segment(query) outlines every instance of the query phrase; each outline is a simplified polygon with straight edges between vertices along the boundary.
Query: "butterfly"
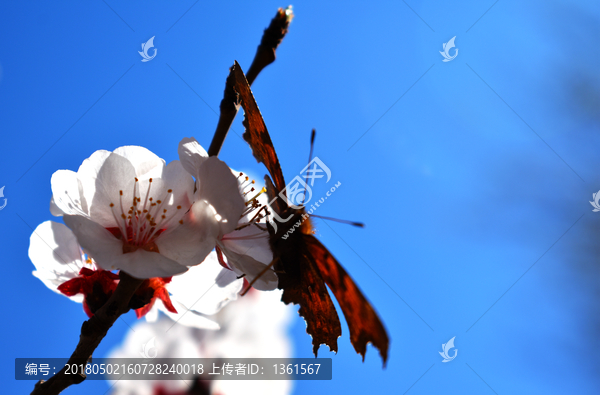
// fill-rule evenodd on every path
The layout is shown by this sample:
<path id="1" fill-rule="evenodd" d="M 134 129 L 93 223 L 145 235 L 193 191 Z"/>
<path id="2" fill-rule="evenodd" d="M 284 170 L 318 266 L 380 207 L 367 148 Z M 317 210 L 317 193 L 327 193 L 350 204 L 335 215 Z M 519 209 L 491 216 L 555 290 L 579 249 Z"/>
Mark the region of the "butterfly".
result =
<path id="1" fill-rule="evenodd" d="M 282 301 L 286 304 L 294 303 L 300 306 L 299 313 L 306 321 L 308 334 L 312 336 L 313 352 L 316 356 L 320 344 L 326 344 L 334 353 L 338 350 L 337 340 L 341 335 L 341 326 L 338 314 L 326 286 L 332 291 L 339 304 L 348 324 L 351 342 L 357 353 L 361 354 L 364 362 L 367 344 L 370 343 L 378 349 L 385 367 L 388 355 L 389 339 L 383 324 L 370 304 L 349 275 L 329 251 L 313 234 L 313 228 L 308 214 L 303 207 L 292 206 L 285 200 L 277 198 L 286 187 L 282 171 L 268 131 L 245 76 L 239 65 L 236 61 L 230 73 L 234 78 L 234 87 L 245 113 L 243 124 L 245 128 L 244 139 L 248 142 L 257 161 L 264 164 L 271 176 L 265 175 L 265 182 L 271 209 L 281 218 L 290 218 L 285 223 L 274 226 L 267 221 L 271 247 L 274 258 L 272 265 L 278 276 L 278 288 L 283 290 Z M 292 233 L 288 230 L 300 221 L 301 225 Z"/>

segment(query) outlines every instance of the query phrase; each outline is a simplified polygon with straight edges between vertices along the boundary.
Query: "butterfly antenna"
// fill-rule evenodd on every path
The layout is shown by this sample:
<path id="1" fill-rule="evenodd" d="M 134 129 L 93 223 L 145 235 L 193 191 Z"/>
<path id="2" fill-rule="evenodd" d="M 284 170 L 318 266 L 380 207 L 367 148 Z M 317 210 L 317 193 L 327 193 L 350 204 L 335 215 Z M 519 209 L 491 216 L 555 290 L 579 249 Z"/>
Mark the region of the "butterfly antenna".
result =
<path id="1" fill-rule="evenodd" d="M 312 159 L 312 158 L 314 146 L 314 142 L 316 135 L 316 131 L 313 127 L 311 135 L 310 148 L 308 162 L 309 166 Z M 310 173 L 310 169 L 307 168 L 307 173 L 305 183 L 308 184 L 308 177 Z M 302 204 L 303 206 L 306 198 L 306 194 L 304 194 L 304 198 Z"/>
<path id="2" fill-rule="evenodd" d="M 312 214 L 309 216 L 314 217 L 326 220 L 329 220 L 341 223 L 347 224 L 358 227 L 364 228 L 365 226 L 363 223 L 346 220 L 339 219 L 328 217 Z"/>

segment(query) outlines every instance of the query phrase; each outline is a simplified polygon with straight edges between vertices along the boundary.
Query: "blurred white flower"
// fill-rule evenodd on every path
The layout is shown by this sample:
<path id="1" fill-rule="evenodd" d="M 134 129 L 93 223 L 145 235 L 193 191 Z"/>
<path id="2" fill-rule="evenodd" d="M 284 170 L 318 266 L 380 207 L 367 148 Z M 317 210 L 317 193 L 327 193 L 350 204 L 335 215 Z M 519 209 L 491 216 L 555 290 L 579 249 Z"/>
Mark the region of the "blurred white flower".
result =
<path id="1" fill-rule="evenodd" d="M 100 268 L 107 270 L 120 269 L 137 278 L 166 277 L 187 271 L 187 267 L 199 264 L 215 246 L 217 238 L 233 230 L 244 208 L 243 201 L 237 192 L 237 183 L 226 165 L 217 158 L 204 157 L 198 169 L 200 187 L 194 193 L 194 182 L 178 160 L 168 164 L 147 149 L 136 146 L 119 147 L 113 152 L 100 150 L 84 161 L 77 173 L 67 170 L 59 170 L 53 174 L 51 210 L 54 215 L 63 215 L 65 222 L 75 234 L 84 251 L 92 255 Z"/>
<path id="2" fill-rule="evenodd" d="M 262 292 L 252 290 L 245 296 L 223 308 L 219 313 L 212 317 L 222 328 L 218 331 L 208 331 L 179 326 L 172 327 L 172 322 L 161 317 L 155 324 L 143 323 L 136 324 L 133 331 L 128 333 L 122 346 L 112 352 L 109 358 L 136 358 L 145 343 L 153 339 L 158 358 L 292 358 L 291 340 L 288 331 L 294 308 L 281 303 L 281 290 Z M 207 394 L 220 395 L 285 395 L 291 392 L 293 382 L 284 380 L 246 381 L 223 380 L 201 381 L 186 375 L 182 380 L 128 381 L 115 381 L 112 395 L 184 395 L 192 393 L 190 388 L 203 386 Z"/>

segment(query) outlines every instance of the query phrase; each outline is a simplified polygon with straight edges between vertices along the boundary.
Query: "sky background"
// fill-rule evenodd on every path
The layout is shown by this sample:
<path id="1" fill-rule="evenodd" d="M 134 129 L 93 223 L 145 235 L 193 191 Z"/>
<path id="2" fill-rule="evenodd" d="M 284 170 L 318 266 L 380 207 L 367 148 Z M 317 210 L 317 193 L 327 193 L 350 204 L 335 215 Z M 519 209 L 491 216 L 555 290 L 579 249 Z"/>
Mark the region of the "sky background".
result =
<path id="1" fill-rule="evenodd" d="M 369 347 L 364 364 L 351 347 L 345 322 L 337 356 L 321 346 L 319 356 L 333 358 L 333 381 L 296 382 L 294 394 L 368 393 L 465 394 L 596 393 L 600 383 L 598 298 L 600 294 L 600 213 L 592 213 L 592 194 L 600 189 L 600 85 L 598 39 L 600 35 L 600 3 L 591 1 L 507 1 L 419 2 L 390 1 L 329 3 L 305 1 L 294 4 L 295 18 L 277 54 L 277 61 L 262 72 L 252 87 L 288 181 L 307 165 L 311 128 L 318 130 L 314 152 L 331 170 L 333 180 L 343 184 L 319 211 L 321 215 L 366 222 L 366 229 L 315 220 L 318 237 L 347 269 L 381 316 L 392 339 L 387 369 L 382 369 L 377 350 Z M 14 357 L 68 357 L 74 349 L 85 314 L 80 305 L 50 291 L 34 276 L 27 252 L 31 232 L 40 223 L 53 218 L 49 211 L 51 174 L 60 169 L 75 169 L 96 150 L 129 145 L 143 145 L 168 162 L 176 159 L 180 138 L 194 136 L 207 149 L 216 125 L 225 79 L 235 59 L 247 71 L 264 29 L 283 2 L 168 2 L 63 1 L 59 2 L 4 2 L 0 7 L 0 184 L 9 203 L 0 213 L 4 312 L 0 328 L 2 387 L 6 393 L 29 393 L 35 382 L 14 381 Z M 239 114 L 219 157 L 233 167 L 263 179 L 264 167 L 257 165 L 241 135 L 243 131 Z M 115 324 L 94 355 L 105 356 L 120 343 L 136 318 L 131 312 Z M 295 318 L 291 333 L 296 357 L 311 357 L 311 340 L 300 317 Z M 64 394 L 105 394 L 108 383 L 90 381 L 67 389 Z M 141 63 L 140 44 L 153 36 L 157 57 Z M 442 45 L 454 36 L 458 55 L 452 62 L 442 62 Z M 457 358 L 442 364 L 441 345 L 454 336 Z M 323 195 L 330 185 L 315 186 L 315 196 Z"/>

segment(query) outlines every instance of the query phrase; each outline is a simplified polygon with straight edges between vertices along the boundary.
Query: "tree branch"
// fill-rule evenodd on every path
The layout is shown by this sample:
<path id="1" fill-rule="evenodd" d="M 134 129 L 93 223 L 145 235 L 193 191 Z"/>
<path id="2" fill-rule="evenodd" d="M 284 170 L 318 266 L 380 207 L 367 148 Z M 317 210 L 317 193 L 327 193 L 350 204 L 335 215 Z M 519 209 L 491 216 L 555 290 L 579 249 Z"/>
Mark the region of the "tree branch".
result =
<path id="1" fill-rule="evenodd" d="M 276 50 L 287 33 L 289 25 L 294 16 L 290 5 L 285 9 L 279 8 L 269 27 L 265 29 L 253 61 L 246 75 L 249 85 L 251 85 L 262 70 L 270 64 L 274 62 L 276 58 Z M 233 88 L 234 81 L 232 75 L 233 65 L 226 81 L 226 85 L 223 98 L 220 105 L 220 115 L 217 127 L 208 151 L 209 156 L 218 156 L 225 139 L 239 109 L 239 99 L 237 94 Z"/>
<path id="2" fill-rule="evenodd" d="M 115 291 L 104 305 L 89 319 L 82 324 L 80 338 L 76 348 L 69 360 L 67 364 L 86 364 L 91 358 L 93 353 L 114 323 L 120 316 L 130 310 L 129 304 L 132 297 L 135 292 L 144 280 L 134 278 L 122 271 L 119 274 L 120 280 Z M 47 381 L 42 380 L 37 383 L 30 395 L 57 395 L 71 385 L 83 382 L 86 378 L 85 374 L 77 375 L 65 375 L 66 367 L 65 367 Z"/>

